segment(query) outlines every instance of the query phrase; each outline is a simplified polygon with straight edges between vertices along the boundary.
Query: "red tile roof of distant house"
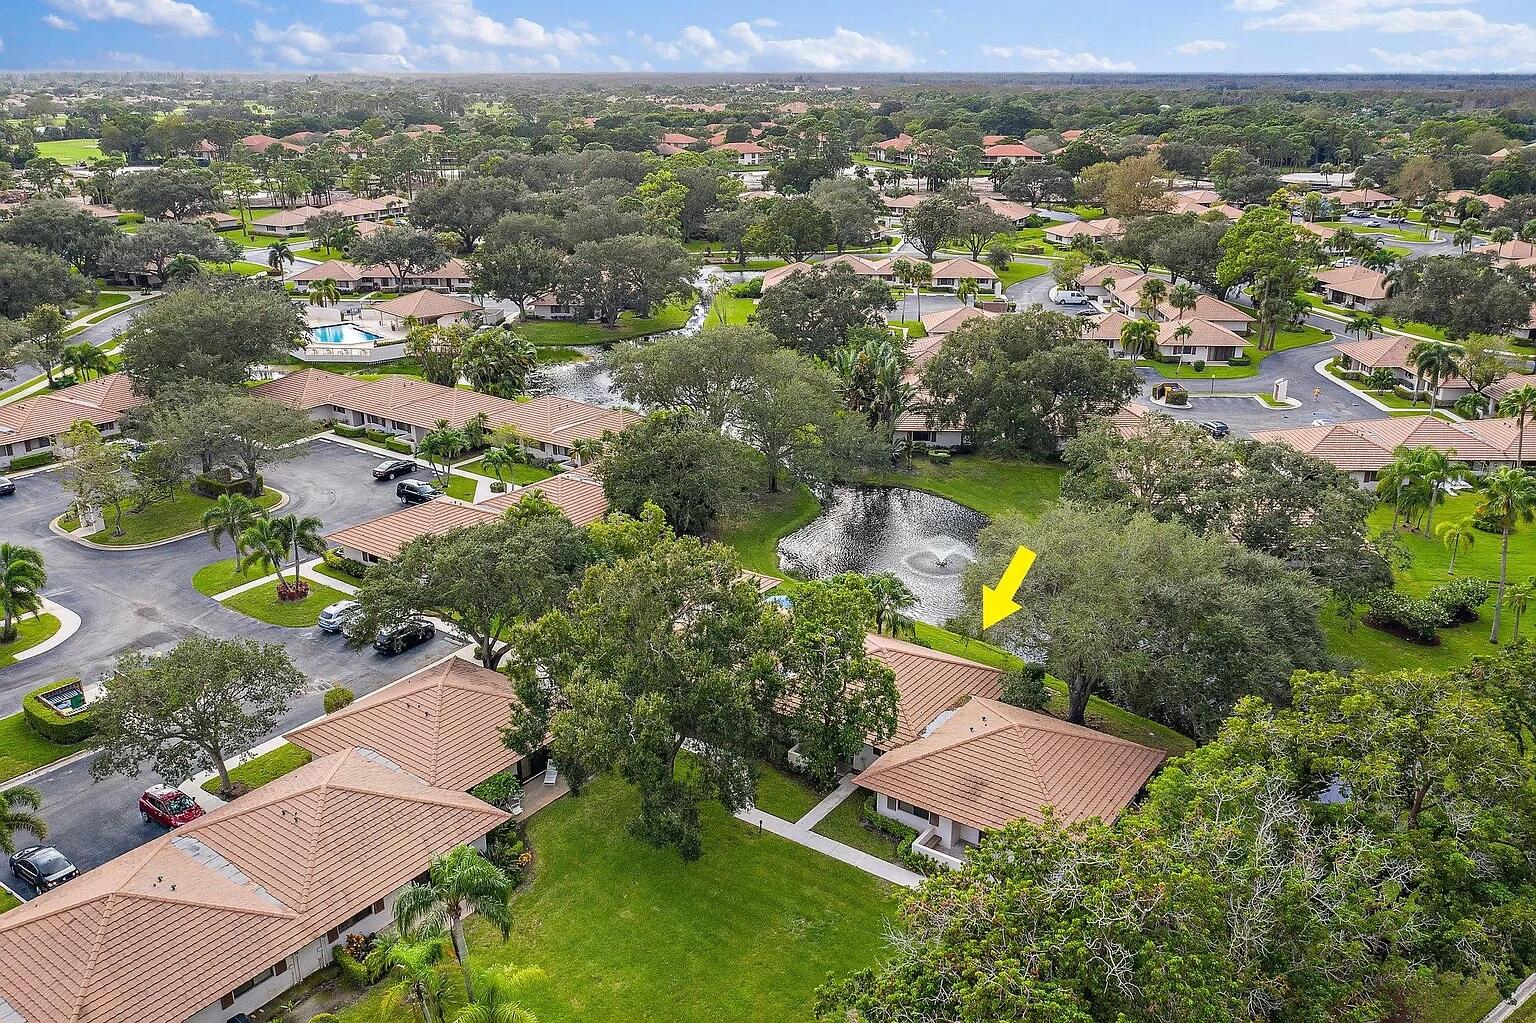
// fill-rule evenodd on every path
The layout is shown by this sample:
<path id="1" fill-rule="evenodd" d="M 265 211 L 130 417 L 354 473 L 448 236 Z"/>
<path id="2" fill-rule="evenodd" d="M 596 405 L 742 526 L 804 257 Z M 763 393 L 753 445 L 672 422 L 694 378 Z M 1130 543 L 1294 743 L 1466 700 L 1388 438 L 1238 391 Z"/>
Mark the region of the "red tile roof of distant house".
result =
<path id="1" fill-rule="evenodd" d="M 124 412 L 148 400 L 135 392 L 131 378 L 126 373 L 111 373 L 93 380 L 72 385 L 56 391 L 44 392 L 0 406 L 0 443 L 11 445 L 56 436 L 81 421 L 89 421 L 100 427 L 115 423 Z"/>
<path id="2" fill-rule="evenodd" d="M 659 141 L 666 144 L 686 147 L 697 143 L 699 139 L 687 134 L 675 132 L 668 132 L 661 135 Z"/>
<path id="3" fill-rule="evenodd" d="M 896 730 L 891 738 L 873 743 L 877 748 L 893 749 L 913 741 L 945 711 L 955 708 L 972 696 L 996 698 L 1001 695 L 1003 673 L 1000 669 L 891 637 L 868 635 L 865 642 L 866 653 L 892 670 L 900 697 Z"/>
<path id="4" fill-rule="evenodd" d="M 556 474 L 546 479 L 523 485 L 507 493 L 495 496 L 481 503 L 479 507 L 503 511 L 515 507 L 524 497 L 537 494 L 554 504 L 575 526 L 584 526 L 603 518 L 609 513 L 609 504 L 602 482 L 588 473 L 579 470 Z"/>
<path id="5" fill-rule="evenodd" d="M 1513 458 L 1515 432 L 1510 429 L 1511 420 L 1484 420 L 1453 424 L 1434 416 L 1424 415 L 1321 426 L 1281 429 L 1255 432 L 1252 439 L 1263 442 L 1280 442 L 1327 461 L 1346 471 L 1376 471 L 1391 463 L 1398 448 L 1429 446 L 1443 452 L 1454 451 L 1458 459 L 1470 462 L 1508 461 Z"/>
<path id="6" fill-rule="evenodd" d="M 1366 301 L 1378 301 L 1386 298 L 1390 289 L 1387 275 L 1380 271 L 1361 266 L 1346 266 L 1320 270 L 1315 275 L 1320 284 L 1329 289 Z"/>
<path id="7" fill-rule="evenodd" d="M 999 143 L 986 146 L 983 151 L 985 156 L 995 158 L 1039 158 L 1043 155 L 1026 145 L 1018 143 Z"/>
<path id="8" fill-rule="evenodd" d="M 769 150 L 755 143 L 744 141 L 742 142 L 726 142 L 713 147 L 713 151 L 727 151 L 742 154 L 766 154 Z"/>

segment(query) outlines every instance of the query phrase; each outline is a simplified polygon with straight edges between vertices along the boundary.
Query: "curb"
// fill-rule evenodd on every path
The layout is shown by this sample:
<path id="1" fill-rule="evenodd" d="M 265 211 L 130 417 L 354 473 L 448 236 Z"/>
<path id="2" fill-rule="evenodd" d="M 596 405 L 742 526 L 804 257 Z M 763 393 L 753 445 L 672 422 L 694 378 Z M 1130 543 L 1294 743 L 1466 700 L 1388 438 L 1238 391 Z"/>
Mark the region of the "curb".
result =
<path id="1" fill-rule="evenodd" d="M 1349 392 L 1356 397 L 1390 416 L 1399 413 L 1419 414 L 1419 409 L 1402 409 L 1387 405 L 1363 390 L 1329 372 L 1326 367 L 1335 360 L 1331 357 L 1314 365 L 1314 371 L 1329 381 Z M 1421 414 L 1428 416 L 1434 416 L 1439 413 L 1449 416 L 1453 422 L 1466 422 L 1449 408 L 1425 408 Z"/>
<path id="2" fill-rule="evenodd" d="M 65 539 L 91 550 L 107 552 L 131 552 L 156 548 L 206 534 L 200 529 L 149 543 L 130 545 L 103 545 L 92 542 L 64 531 L 58 524 L 62 515 L 49 522 L 49 530 Z M 291 495 L 274 487 L 267 488 L 281 496 L 279 501 L 264 511 L 269 514 L 279 511 L 291 503 Z"/>
<path id="3" fill-rule="evenodd" d="M 58 760 L 6 781 L 0 784 L 0 791 L 28 784 L 41 778 L 56 770 L 69 766 L 93 755 L 98 752 L 99 747 L 92 746 Z"/>
<path id="4" fill-rule="evenodd" d="M 13 656 L 17 663 L 50 651 L 72 637 L 79 629 L 81 620 L 75 612 L 45 597 L 42 601 L 42 610 L 55 616 L 60 621 L 60 627 L 54 635 L 34 646 Z"/>

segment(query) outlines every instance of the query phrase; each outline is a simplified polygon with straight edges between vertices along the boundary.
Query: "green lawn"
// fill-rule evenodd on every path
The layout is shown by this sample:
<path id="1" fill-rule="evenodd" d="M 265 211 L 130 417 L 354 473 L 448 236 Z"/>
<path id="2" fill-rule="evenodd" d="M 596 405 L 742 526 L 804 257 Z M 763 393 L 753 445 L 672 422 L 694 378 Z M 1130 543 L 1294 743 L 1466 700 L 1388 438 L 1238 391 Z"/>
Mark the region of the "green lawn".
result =
<path id="1" fill-rule="evenodd" d="M 23 714 L 19 712 L 0 719 L 0 782 L 4 782 L 50 764 L 92 745 L 89 741 L 72 745 L 61 745 L 43 738 L 26 726 Z"/>
<path id="2" fill-rule="evenodd" d="M 247 229 L 239 228 L 218 232 L 220 236 L 243 248 L 265 248 L 278 240 L 292 244 L 308 240 L 305 234 L 280 237 L 268 234 L 255 233 Z"/>
<path id="3" fill-rule="evenodd" d="M 20 900 L 7 889 L 0 889 L 0 913 L 3 913 L 22 904 Z"/>
<path id="4" fill-rule="evenodd" d="M 999 273 L 1000 287 L 1004 290 L 1021 281 L 1034 278 L 1050 272 L 1051 267 L 1043 264 L 1015 260 L 1011 262 L 1008 268 Z"/>
<path id="5" fill-rule="evenodd" d="M 748 318 L 755 310 L 758 300 L 736 296 L 725 292 L 715 294 L 709 315 L 705 322 L 706 327 L 725 325 L 743 325 L 748 322 Z"/>
<path id="6" fill-rule="evenodd" d="M 224 606 L 258 620 L 279 626 L 294 628 L 310 627 L 315 625 L 322 610 L 329 605 L 338 601 L 348 599 L 345 593 L 308 579 L 310 592 L 304 599 L 296 601 L 279 601 L 277 597 L 276 582 L 244 591 L 223 602 Z"/>
<path id="7" fill-rule="evenodd" d="M 811 1020 L 815 989 L 831 974 L 840 977 L 877 961 L 894 911 L 895 894 L 884 882 L 804 847 L 744 825 L 713 804 L 702 808 L 703 858 L 691 863 L 633 838 L 627 829 L 639 802 L 631 789 L 611 776 L 597 780 L 579 797 L 566 797 L 530 818 L 526 830 L 535 859 L 532 877 L 512 898 L 512 935 L 507 941 L 476 917 L 468 924 L 472 960 L 480 964 L 538 968 L 544 976 L 525 993 L 526 1007 L 543 1023 L 627 1023 L 640 1018 L 671 1023 L 716 1023 L 723 1020 Z M 348 1023 L 411 1020 L 408 1006 L 380 1015 L 381 992 L 376 989 L 339 1015 Z"/>
<path id="8" fill-rule="evenodd" d="M 194 575 L 192 581 L 195 589 L 203 595 L 213 597 L 237 586 L 255 579 L 262 578 L 264 574 L 254 569 L 249 573 L 242 573 L 237 570 L 238 558 L 229 558 L 211 563 L 198 570 Z"/>
<path id="9" fill-rule="evenodd" d="M 438 482 L 444 494 L 449 497 L 473 504 L 478 485 L 476 481 L 470 477 L 451 472 L 447 485 L 443 486 Z"/>
<path id="10" fill-rule="evenodd" d="M 131 296 L 121 292 L 98 291 L 93 302 L 71 309 L 71 317 L 77 319 L 110 308 L 128 301 Z"/>
<path id="11" fill-rule="evenodd" d="M 17 620 L 17 638 L 9 643 L 0 644 L 0 668 L 16 663 L 16 655 L 38 645 L 52 637 L 59 631 L 61 624 L 58 618 L 51 614 L 43 614 Z"/>
<path id="12" fill-rule="evenodd" d="M 1412 231 L 1390 226 L 1368 227 L 1360 223 L 1347 221 L 1318 221 L 1317 225 L 1338 229 L 1347 228 L 1360 236 L 1374 235 L 1388 237 L 1404 241 L 1423 242 L 1431 241 L 1427 227 Z"/>
<path id="13" fill-rule="evenodd" d="M 39 157 L 50 157 L 65 165 L 73 165 L 83 162 L 94 162 L 102 158 L 99 139 L 69 139 L 36 142 Z"/>
<path id="14" fill-rule="evenodd" d="M 766 762 L 761 762 L 754 801 L 755 807 L 769 814 L 791 822 L 797 821 L 817 805 L 824 794 L 813 789 L 806 780 L 778 768 Z"/>
<path id="15" fill-rule="evenodd" d="M 551 471 L 530 465 L 519 464 L 513 467 L 508 482 L 520 485 L 539 481 L 555 474 Z M 456 466 L 456 468 L 481 475 L 493 479 L 497 478 L 493 473 L 485 469 L 481 458 L 476 460 Z"/>
<path id="16" fill-rule="evenodd" d="M 687 322 L 692 310 L 691 305 L 673 304 L 660 309 L 656 316 L 645 318 L 637 317 L 632 313 L 621 314 L 618 326 L 611 330 L 597 323 L 582 323 L 534 320 L 518 321 L 516 330 L 535 345 L 566 345 L 605 344 L 680 328 Z"/>
<path id="17" fill-rule="evenodd" d="M 812 829 L 816 833 L 889 862 L 897 862 L 896 854 L 898 842 L 894 837 L 869 827 L 864 823 L 862 813 L 865 802 L 869 795 L 868 791 L 860 788 L 836 807 Z"/>
<path id="18" fill-rule="evenodd" d="M 264 263 L 258 263 L 241 260 L 236 260 L 228 264 L 218 263 L 204 263 L 205 267 L 211 272 L 220 273 L 232 273 L 247 277 L 259 276 L 268 274 L 271 268 Z"/>
<path id="19" fill-rule="evenodd" d="M 295 745 L 285 743 L 230 770 L 231 781 L 237 784 L 244 784 L 248 789 L 255 789 L 309 763 L 312 758 L 311 754 Z M 202 787 L 205 791 L 215 794 L 219 792 L 220 780 L 216 775 L 203 783 Z"/>
<path id="20" fill-rule="evenodd" d="M 819 501 L 808 488 L 800 484 L 793 489 L 770 495 L 764 495 L 754 501 L 748 512 L 736 519 L 718 524 L 717 535 L 719 541 L 736 549 L 744 568 L 768 575 L 782 575 L 778 562 L 777 545 L 779 539 L 812 521 L 820 511 Z"/>
<path id="21" fill-rule="evenodd" d="M 1409 334 L 1441 340 L 1449 340 L 1448 334 L 1443 328 L 1416 322 L 1400 322 L 1389 316 L 1380 316 L 1380 322 L 1383 327 Z M 1307 293 L 1298 293 L 1296 297 L 1312 307 L 1347 319 L 1359 314 L 1360 310 L 1353 310 L 1328 303 L 1319 296 Z"/>
<path id="22" fill-rule="evenodd" d="M 1488 641 L 1493 605 L 1492 599 L 1482 607 L 1480 620 L 1439 631 L 1440 644 L 1432 646 L 1411 643 L 1357 622 L 1351 631 L 1348 623 L 1329 611 L 1322 616 L 1332 652 L 1357 659 L 1365 669 L 1377 671 L 1416 666 L 1444 671 L 1467 663 L 1476 655 L 1493 653 L 1496 649 Z M 1412 560 L 1407 568 L 1397 573 L 1397 588 L 1414 596 L 1423 596 L 1434 586 L 1448 579 L 1449 552 L 1436 537 L 1400 530 L 1402 543 Z M 1456 577 L 1472 577 L 1497 582 L 1500 551 L 1500 536 L 1477 531 L 1472 548 L 1463 547 L 1456 559 Z M 1511 536 L 1508 577 L 1512 584 L 1536 574 L 1536 528 L 1524 527 Z M 1435 523 L 1471 515 L 1480 499 L 1473 493 L 1450 498 L 1436 510 Z M 1373 512 L 1368 522 L 1374 529 L 1383 530 L 1391 525 L 1392 509 L 1384 505 Z M 1513 617 L 1506 608 L 1503 624 L 1505 642 L 1513 638 Z M 1521 637 L 1531 637 L 1536 621 L 1522 621 Z"/>
<path id="23" fill-rule="evenodd" d="M 122 518 L 123 536 L 113 535 L 113 517 L 110 511 L 103 512 L 104 528 L 85 538 L 94 543 L 109 546 L 124 546 L 158 541 L 201 531 L 201 519 L 204 511 L 216 504 L 211 498 L 184 491 L 171 500 L 152 504 L 142 512 L 135 514 L 125 509 Z M 282 496 L 278 491 L 269 488 L 256 502 L 264 508 L 269 508 L 278 503 Z"/>
<path id="24" fill-rule="evenodd" d="M 949 464 L 935 463 L 921 456 L 914 457 L 911 468 L 884 473 L 876 476 L 873 482 L 925 491 L 949 498 L 990 516 L 1010 509 L 1034 516 L 1059 500 L 1059 487 L 1063 469 L 1056 466 L 961 455 L 953 457 Z"/>
<path id="25" fill-rule="evenodd" d="M 1414 991 L 1412 1000 L 1422 1023 L 1478 1023 L 1498 1004 L 1499 996 L 1495 986 L 1487 980 L 1463 982 L 1458 979 Z"/>
<path id="26" fill-rule="evenodd" d="M 335 260 L 342 261 L 347 259 L 344 249 L 321 246 L 317 244 L 301 250 L 296 250 L 295 254 L 310 259 L 321 261 Z"/>

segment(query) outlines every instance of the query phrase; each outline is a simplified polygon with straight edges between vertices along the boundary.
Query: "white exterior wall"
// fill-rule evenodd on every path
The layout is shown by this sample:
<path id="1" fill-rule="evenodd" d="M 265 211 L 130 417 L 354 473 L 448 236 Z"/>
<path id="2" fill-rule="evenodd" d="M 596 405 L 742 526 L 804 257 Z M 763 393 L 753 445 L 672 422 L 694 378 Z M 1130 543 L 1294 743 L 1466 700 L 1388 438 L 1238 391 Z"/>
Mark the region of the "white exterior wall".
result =
<path id="1" fill-rule="evenodd" d="M 891 819 L 896 820 L 920 832 L 927 830 L 932 824 L 927 817 L 917 815 L 898 809 L 894 798 L 883 794 L 878 794 L 876 805 L 877 812 Z"/>

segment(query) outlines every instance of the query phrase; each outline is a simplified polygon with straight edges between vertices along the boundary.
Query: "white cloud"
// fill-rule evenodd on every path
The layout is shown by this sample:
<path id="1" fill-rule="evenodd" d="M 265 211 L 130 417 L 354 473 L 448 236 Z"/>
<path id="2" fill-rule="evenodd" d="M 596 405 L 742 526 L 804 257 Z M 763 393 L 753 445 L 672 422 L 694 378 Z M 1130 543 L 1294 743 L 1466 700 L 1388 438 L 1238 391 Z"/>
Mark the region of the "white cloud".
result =
<path id="1" fill-rule="evenodd" d="M 1070 53 L 1059 49 L 1024 46 L 981 46 L 980 51 L 984 56 L 1021 62 L 1026 70 L 1038 70 L 1058 72 L 1128 72 L 1136 70 L 1136 65 L 1130 61 L 1118 61 L 1086 52 Z"/>
<path id="2" fill-rule="evenodd" d="M 180 0 L 50 0 L 53 6 L 61 10 L 95 21 L 119 19 L 129 21 L 152 28 L 168 30 L 180 35 L 199 37 L 215 35 L 217 31 L 210 15 L 194 5 Z"/>
<path id="3" fill-rule="evenodd" d="M 754 68 L 793 70 L 804 69 L 831 71 L 853 68 L 904 69 L 919 62 L 910 48 L 839 26 L 830 35 L 815 37 L 772 37 L 760 31 L 777 27 L 769 18 L 751 22 L 739 21 L 718 33 L 697 25 L 686 25 L 675 39 L 658 39 L 646 34 L 630 34 L 633 39 L 650 52 L 671 62 L 689 59 L 710 70 Z"/>
<path id="4" fill-rule="evenodd" d="M 1399 69 L 1520 71 L 1529 69 L 1536 49 L 1536 27 L 1526 23 L 1493 21 L 1472 8 L 1467 0 L 1234 0 L 1234 7 L 1262 14 L 1245 22 L 1247 29 L 1309 33 L 1356 32 L 1386 35 L 1432 34 L 1436 46 L 1405 52 L 1373 48 L 1370 53 L 1385 66 Z M 1255 3 L 1265 3 L 1265 7 L 1243 7 Z"/>
<path id="5" fill-rule="evenodd" d="M 63 31 L 76 31 L 78 27 L 75 22 L 66 19 L 53 14 L 48 14 L 41 19 L 44 24 L 55 29 Z"/>
<path id="6" fill-rule="evenodd" d="M 507 22 L 499 21 L 479 10 L 473 0 L 419 0 L 412 8 L 426 30 L 438 39 L 470 41 L 483 46 L 550 51 L 573 55 L 587 45 L 595 45 L 600 41 L 593 34 L 566 28 L 546 29 L 541 23 L 517 16 Z"/>
<path id="7" fill-rule="evenodd" d="M 1186 55 L 1197 55 L 1228 50 L 1232 45 L 1224 41 L 1211 39 L 1194 39 L 1181 44 L 1176 47 L 1177 52 Z"/>
<path id="8" fill-rule="evenodd" d="M 402 8 L 386 6 L 371 0 L 323 0 L 329 4 L 343 6 L 356 6 L 367 16 L 377 18 L 398 18 L 403 16 L 405 12 Z"/>

